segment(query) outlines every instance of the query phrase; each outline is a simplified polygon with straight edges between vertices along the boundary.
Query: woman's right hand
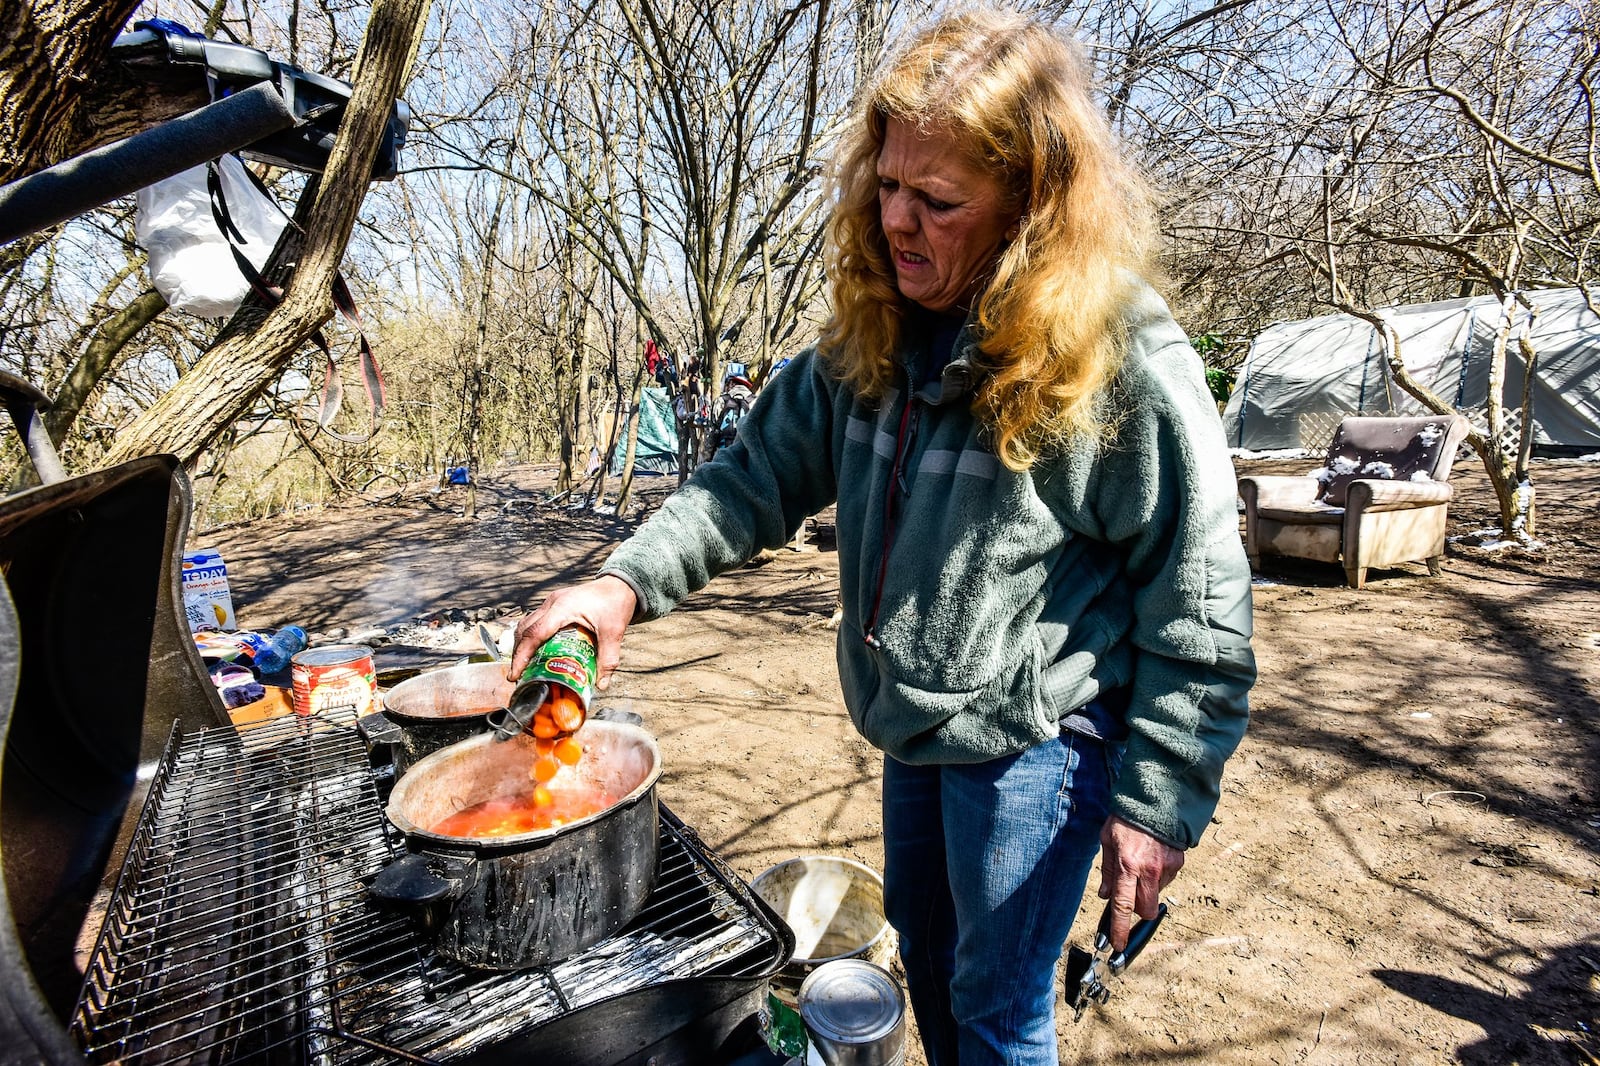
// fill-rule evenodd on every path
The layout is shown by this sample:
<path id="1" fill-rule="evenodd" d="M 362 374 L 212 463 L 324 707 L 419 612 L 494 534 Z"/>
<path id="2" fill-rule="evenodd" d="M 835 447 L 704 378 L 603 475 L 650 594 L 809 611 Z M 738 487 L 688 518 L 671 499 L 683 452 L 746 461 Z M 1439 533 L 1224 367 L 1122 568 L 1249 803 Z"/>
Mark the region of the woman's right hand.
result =
<path id="1" fill-rule="evenodd" d="M 619 578 L 607 574 L 583 584 L 564 587 L 551 594 L 536 611 L 522 619 L 516 626 L 516 641 L 508 672 L 509 680 L 516 681 L 544 643 L 559 630 L 575 625 L 583 626 L 595 635 L 597 647 L 598 689 L 609 688 L 610 677 L 619 664 L 622 637 L 636 610 L 637 598 L 631 586 Z"/>

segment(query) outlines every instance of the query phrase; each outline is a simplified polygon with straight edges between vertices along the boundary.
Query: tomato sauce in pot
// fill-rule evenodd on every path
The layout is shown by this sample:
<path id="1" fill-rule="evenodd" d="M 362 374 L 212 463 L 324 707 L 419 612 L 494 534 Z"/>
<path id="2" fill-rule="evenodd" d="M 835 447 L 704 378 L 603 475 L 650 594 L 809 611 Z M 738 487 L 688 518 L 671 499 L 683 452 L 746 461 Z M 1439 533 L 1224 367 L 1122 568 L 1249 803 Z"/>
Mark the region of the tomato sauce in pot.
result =
<path id="1" fill-rule="evenodd" d="M 452 814 L 431 828 L 431 832 L 446 836 L 477 838 L 517 835 L 561 826 L 603 811 L 615 802 L 615 798 L 605 791 L 586 789 L 548 788 L 540 785 L 530 792 L 494 798 Z"/>

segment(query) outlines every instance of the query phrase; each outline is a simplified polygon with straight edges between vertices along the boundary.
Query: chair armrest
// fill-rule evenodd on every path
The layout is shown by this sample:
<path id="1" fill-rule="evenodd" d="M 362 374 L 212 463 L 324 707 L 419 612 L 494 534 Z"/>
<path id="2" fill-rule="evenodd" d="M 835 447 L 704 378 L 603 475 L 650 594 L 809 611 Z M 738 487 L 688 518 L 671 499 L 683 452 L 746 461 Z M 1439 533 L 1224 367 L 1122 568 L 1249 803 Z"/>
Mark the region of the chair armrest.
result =
<path id="1" fill-rule="evenodd" d="M 1239 493 L 1248 510 L 1269 507 L 1302 507 L 1313 503 L 1321 484 L 1316 478 L 1308 476 L 1280 476 L 1263 475 L 1238 478 Z"/>
<path id="2" fill-rule="evenodd" d="M 1449 483 L 1436 481 L 1398 481 L 1379 479 L 1359 479 L 1350 483 L 1347 492 L 1347 505 L 1350 512 L 1380 512 L 1446 504 L 1453 498 L 1453 489 Z"/>

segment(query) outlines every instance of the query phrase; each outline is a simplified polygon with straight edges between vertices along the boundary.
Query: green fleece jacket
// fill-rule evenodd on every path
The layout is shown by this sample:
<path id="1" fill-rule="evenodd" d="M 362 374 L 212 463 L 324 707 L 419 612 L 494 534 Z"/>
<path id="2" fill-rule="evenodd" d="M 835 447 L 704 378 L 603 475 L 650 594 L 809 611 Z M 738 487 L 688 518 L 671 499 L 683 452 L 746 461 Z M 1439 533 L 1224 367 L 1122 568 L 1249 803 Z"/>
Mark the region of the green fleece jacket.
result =
<path id="1" fill-rule="evenodd" d="M 704 466 L 610 557 L 602 571 L 623 578 L 638 594 L 637 622 L 658 617 L 717 575 L 789 540 L 806 516 L 836 502 L 842 609 L 836 654 L 846 703 L 857 729 L 895 759 L 914 764 L 977 762 L 1006 755 L 1056 736 L 1072 713 L 1104 693 L 1125 697 L 1128 737 L 1112 805 L 1117 814 L 1176 847 L 1195 845 L 1217 804 L 1222 767 L 1246 729 L 1248 691 L 1254 680 L 1249 569 L 1238 532 L 1235 478 L 1200 362 L 1160 297 L 1142 286 L 1128 304 L 1129 352 L 1110 394 L 1122 415 L 1112 442 L 1076 447 L 1018 474 L 1000 464 L 970 408 L 972 330 L 963 331 L 943 375 L 907 398 L 920 353 L 907 351 L 908 375 L 876 405 L 863 402 L 810 352 L 797 358 L 763 390 L 732 445 Z"/>

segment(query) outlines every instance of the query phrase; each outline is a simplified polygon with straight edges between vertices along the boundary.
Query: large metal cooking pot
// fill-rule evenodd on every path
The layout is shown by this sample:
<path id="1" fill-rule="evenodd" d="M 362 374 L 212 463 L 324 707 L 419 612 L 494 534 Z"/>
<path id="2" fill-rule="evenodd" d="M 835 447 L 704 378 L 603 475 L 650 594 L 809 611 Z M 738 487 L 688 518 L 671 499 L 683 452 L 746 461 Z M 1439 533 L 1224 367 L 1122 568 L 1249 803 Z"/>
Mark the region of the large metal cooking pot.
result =
<path id="1" fill-rule="evenodd" d="M 410 854 L 380 871 L 369 889 L 377 899 L 413 909 L 436 936 L 439 952 L 471 966 L 502 971 L 551 964 L 592 946 L 622 928 L 638 914 L 655 880 L 659 849 L 656 785 L 660 772 L 659 750 L 653 737 L 640 727 L 591 719 L 576 735 L 585 753 L 553 786 L 598 788 L 619 799 L 602 811 L 559 827 L 511 836 L 470 838 L 443 835 L 430 830 L 450 815 L 495 798 L 526 793 L 533 787 L 528 774 L 535 756 L 534 739 L 523 734 L 503 742 L 486 733 L 436 751 L 412 766 L 392 789 L 387 818 L 403 833 Z"/>
<path id="2" fill-rule="evenodd" d="M 481 662 L 433 670 L 411 677 L 388 690 L 383 699 L 383 715 L 400 729 L 400 739 L 393 749 L 395 772 L 399 776 L 418 761 L 440 749 L 485 732 L 489 713 L 506 706 L 515 685 L 505 677 L 505 663 Z"/>

